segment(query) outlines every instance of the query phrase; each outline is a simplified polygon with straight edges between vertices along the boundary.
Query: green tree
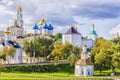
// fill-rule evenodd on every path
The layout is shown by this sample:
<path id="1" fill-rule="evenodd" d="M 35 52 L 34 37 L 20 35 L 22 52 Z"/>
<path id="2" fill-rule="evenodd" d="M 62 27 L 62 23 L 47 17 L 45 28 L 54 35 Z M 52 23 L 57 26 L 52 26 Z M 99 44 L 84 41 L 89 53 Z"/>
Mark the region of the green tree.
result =
<path id="1" fill-rule="evenodd" d="M 9 62 L 8 57 L 11 56 L 9 57 L 14 57 L 15 49 L 13 46 L 4 46 L 0 51 L 0 55 L 1 53 L 0 57 L 4 60 L 8 60 L 7 61 L 9 65 Z"/>
<path id="2" fill-rule="evenodd" d="M 54 46 L 54 48 L 52 52 L 51 51 L 51 55 L 55 58 L 54 59 L 56 63 L 60 58 L 61 60 L 62 54 L 63 56 L 62 49 L 62 44 L 60 43 L 55 43 Z"/>
<path id="3" fill-rule="evenodd" d="M 36 38 L 31 41 L 27 41 L 23 44 L 25 45 L 24 48 L 25 51 L 29 56 L 34 57 L 32 56 L 39 57 L 45 57 L 50 54 L 53 48 L 52 49 L 53 40 L 52 39 L 40 38 Z M 35 53 L 34 54 L 34 52 L 35 52 Z"/>
<path id="4" fill-rule="evenodd" d="M 58 61 L 60 59 L 69 60 L 72 66 L 74 63 L 78 58 L 79 57 L 81 57 L 79 55 L 81 50 L 79 49 L 81 48 L 71 45 L 73 44 L 68 43 L 62 44 L 58 42 L 59 43 L 55 43 L 54 46 L 54 48 L 51 54 L 51 55 L 55 58 L 53 59 Z"/>
<path id="5" fill-rule="evenodd" d="M 120 66 L 120 52 L 116 52 L 118 53 L 113 54 L 112 63 L 114 67 L 119 68 Z"/>
<path id="6" fill-rule="evenodd" d="M 54 35 L 54 39 L 57 40 L 62 38 L 62 34 L 60 33 L 56 33 L 58 34 Z"/>
<path id="7" fill-rule="evenodd" d="M 120 43 L 116 44 L 117 43 L 113 43 L 112 48 L 112 50 L 114 54 L 112 56 L 112 71 L 114 71 L 114 69 L 120 67 L 120 63 L 119 65 L 120 59 Z"/>
<path id="8" fill-rule="evenodd" d="M 101 37 L 97 39 L 94 45 L 94 47 L 91 51 L 91 60 L 94 64 L 96 69 L 97 68 L 98 68 L 95 63 L 95 58 L 96 54 L 100 53 L 101 49 L 102 50 L 106 51 L 104 50 L 110 50 L 112 46 L 111 42 L 107 40 L 105 40 L 105 39 Z"/>

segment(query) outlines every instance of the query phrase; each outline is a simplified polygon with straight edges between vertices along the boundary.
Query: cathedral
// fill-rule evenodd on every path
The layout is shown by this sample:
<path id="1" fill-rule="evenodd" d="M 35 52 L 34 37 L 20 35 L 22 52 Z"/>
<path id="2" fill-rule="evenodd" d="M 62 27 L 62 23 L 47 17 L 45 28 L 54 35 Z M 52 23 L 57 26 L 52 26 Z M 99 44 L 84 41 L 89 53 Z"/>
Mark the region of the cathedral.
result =
<path id="1" fill-rule="evenodd" d="M 37 24 L 35 23 L 34 27 L 33 25 L 34 34 L 40 34 L 41 36 L 52 35 L 53 35 L 53 30 L 54 28 L 52 24 L 50 24 L 48 25 L 43 17 L 42 20 Z"/>

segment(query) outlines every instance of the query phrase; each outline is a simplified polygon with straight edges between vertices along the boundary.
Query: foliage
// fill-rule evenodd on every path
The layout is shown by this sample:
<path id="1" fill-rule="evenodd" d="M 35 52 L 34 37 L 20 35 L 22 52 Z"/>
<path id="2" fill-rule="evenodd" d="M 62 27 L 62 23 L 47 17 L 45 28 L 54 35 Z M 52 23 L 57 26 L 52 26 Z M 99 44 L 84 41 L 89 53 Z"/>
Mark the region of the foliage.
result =
<path id="1" fill-rule="evenodd" d="M 54 35 L 54 39 L 57 40 L 62 38 L 62 34 L 60 33 L 56 33 L 58 34 Z"/>
<path id="2" fill-rule="evenodd" d="M 111 63 L 113 52 L 112 48 L 111 50 L 112 46 L 112 43 L 109 41 L 104 39 L 104 38 L 101 37 L 97 39 L 95 43 L 94 47 L 91 51 L 91 58 L 92 62 L 94 62 L 95 69 L 99 69 L 100 71 L 100 75 L 102 71 L 102 69 L 108 68 L 111 68 L 112 64 Z"/>
<path id="3" fill-rule="evenodd" d="M 1 58 L 5 60 L 6 60 L 6 57 L 9 56 L 13 57 L 15 52 L 15 48 L 12 46 L 4 46 L 0 51 L 0 58 Z"/>
<path id="4" fill-rule="evenodd" d="M 101 49 L 100 53 L 96 54 L 95 57 L 95 64 L 98 66 L 100 67 L 98 67 L 100 71 L 100 75 L 101 75 L 102 69 L 106 67 L 108 67 L 108 69 L 111 65 L 112 56 L 113 52 L 110 51 L 112 50 L 104 50 L 106 49 L 102 50 Z"/>
<path id="5" fill-rule="evenodd" d="M 33 39 L 33 40 L 28 42 L 27 40 L 24 44 L 24 49 L 27 54 L 32 57 L 33 55 L 34 57 L 34 51 L 35 53 L 35 57 L 45 57 L 50 54 L 53 48 L 52 46 L 53 42 L 53 40 L 52 39 L 40 38 L 37 38 Z"/>
<path id="6" fill-rule="evenodd" d="M 80 52 L 80 48 L 72 45 L 73 44 L 67 43 L 63 44 L 59 43 L 55 43 L 54 46 L 54 48 L 51 54 L 54 58 L 55 62 L 56 61 L 60 59 L 68 59 L 71 63 L 72 65 L 74 63 L 79 56 Z"/>
<path id="7" fill-rule="evenodd" d="M 20 66 L 6 67 L 1 67 L 0 70 L 2 72 L 63 72 L 74 73 L 74 66 L 69 66 L 69 64 L 59 64 L 55 66 L 54 67 L 54 63 L 53 65 L 34 65 L 24 66 Z"/>
<path id="8" fill-rule="evenodd" d="M 113 54 L 112 63 L 114 67 L 119 68 L 120 66 L 120 52 Z"/>

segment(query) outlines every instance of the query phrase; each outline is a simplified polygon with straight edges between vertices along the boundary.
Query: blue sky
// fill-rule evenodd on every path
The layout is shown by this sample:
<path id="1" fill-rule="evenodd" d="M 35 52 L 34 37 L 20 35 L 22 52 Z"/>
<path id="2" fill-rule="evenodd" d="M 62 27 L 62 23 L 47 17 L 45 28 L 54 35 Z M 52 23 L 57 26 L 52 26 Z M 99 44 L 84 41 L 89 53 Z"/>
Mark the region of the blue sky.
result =
<path id="1" fill-rule="evenodd" d="M 55 28 L 54 33 L 60 32 L 62 33 L 66 32 L 69 27 L 73 24 L 75 24 L 78 28 L 79 32 L 84 36 L 88 36 L 86 35 L 90 32 L 91 26 L 91 24 L 95 23 L 95 30 L 97 31 L 98 35 L 103 37 L 107 39 L 112 39 L 118 31 L 120 34 L 120 4 L 119 6 L 120 0 L 0 0 L 0 30 L 4 30 L 8 23 L 9 21 L 11 26 L 12 24 L 13 26 L 13 21 L 16 17 L 16 13 L 17 9 L 18 6 L 22 6 L 23 10 L 24 24 L 25 29 L 30 30 L 34 24 L 38 22 L 44 17 L 48 23 L 52 23 Z"/>

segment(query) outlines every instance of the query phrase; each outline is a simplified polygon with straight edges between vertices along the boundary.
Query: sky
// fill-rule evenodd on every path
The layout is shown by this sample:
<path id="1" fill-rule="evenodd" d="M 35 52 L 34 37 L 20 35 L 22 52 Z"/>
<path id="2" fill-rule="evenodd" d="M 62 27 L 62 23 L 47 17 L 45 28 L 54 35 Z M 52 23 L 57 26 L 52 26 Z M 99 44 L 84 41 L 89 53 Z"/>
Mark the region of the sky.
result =
<path id="1" fill-rule="evenodd" d="M 71 25 L 75 24 L 78 28 L 78 30 L 83 36 L 87 36 L 89 33 L 91 28 L 91 24 L 93 24 L 95 25 L 95 29 L 99 37 L 103 37 L 106 39 L 111 39 L 116 35 L 114 34 L 119 33 L 120 35 L 120 4 L 119 6 L 120 0 L 0 0 L 0 30 L 4 30 L 6 28 L 8 23 L 13 26 L 13 22 L 16 17 L 16 14 L 18 6 L 20 6 L 23 8 L 23 12 L 24 28 L 28 31 L 30 31 L 34 25 L 34 24 L 39 22 L 42 19 L 40 18 L 45 18 L 46 22 L 49 24 L 51 23 L 54 27 L 54 33 L 59 33 L 57 32 L 64 33 L 65 33 Z"/>

